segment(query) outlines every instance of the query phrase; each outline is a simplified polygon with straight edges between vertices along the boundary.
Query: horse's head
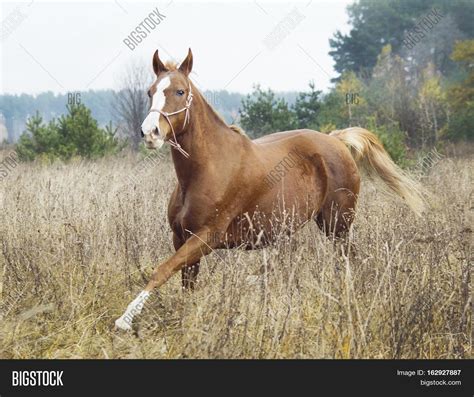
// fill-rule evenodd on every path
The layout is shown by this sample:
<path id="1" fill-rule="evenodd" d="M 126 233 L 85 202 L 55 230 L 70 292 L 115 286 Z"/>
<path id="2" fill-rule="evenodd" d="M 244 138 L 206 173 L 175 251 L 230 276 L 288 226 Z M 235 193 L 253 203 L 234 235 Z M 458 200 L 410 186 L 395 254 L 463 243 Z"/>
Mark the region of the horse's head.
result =
<path id="1" fill-rule="evenodd" d="M 159 58 L 158 50 L 154 53 L 153 60 L 153 68 L 157 78 L 148 91 L 148 95 L 151 100 L 150 110 L 141 127 L 141 133 L 148 148 L 153 149 L 160 148 L 165 140 L 177 145 L 176 138 L 184 129 L 189 121 L 189 113 L 192 100 L 192 93 L 191 84 L 188 76 L 191 71 L 193 63 L 193 58 L 191 49 L 189 49 L 188 55 L 178 68 L 169 66 L 165 66 Z"/>

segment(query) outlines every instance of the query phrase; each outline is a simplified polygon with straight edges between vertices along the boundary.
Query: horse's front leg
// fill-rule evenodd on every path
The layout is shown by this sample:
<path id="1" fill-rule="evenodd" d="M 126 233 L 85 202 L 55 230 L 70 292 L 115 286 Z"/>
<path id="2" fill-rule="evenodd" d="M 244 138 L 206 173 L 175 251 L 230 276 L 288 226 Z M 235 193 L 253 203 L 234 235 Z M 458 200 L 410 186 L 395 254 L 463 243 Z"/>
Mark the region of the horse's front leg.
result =
<path id="1" fill-rule="evenodd" d="M 176 252 L 176 253 L 167 260 L 159 265 L 153 272 L 151 279 L 143 291 L 130 303 L 122 316 L 115 321 L 115 326 L 123 330 L 130 330 L 135 315 L 139 314 L 153 289 L 161 286 L 173 275 L 185 266 L 198 262 L 201 257 L 210 253 L 213 247 L 212 242 L 208 245 L 209 227 L 190 237 Z"/>

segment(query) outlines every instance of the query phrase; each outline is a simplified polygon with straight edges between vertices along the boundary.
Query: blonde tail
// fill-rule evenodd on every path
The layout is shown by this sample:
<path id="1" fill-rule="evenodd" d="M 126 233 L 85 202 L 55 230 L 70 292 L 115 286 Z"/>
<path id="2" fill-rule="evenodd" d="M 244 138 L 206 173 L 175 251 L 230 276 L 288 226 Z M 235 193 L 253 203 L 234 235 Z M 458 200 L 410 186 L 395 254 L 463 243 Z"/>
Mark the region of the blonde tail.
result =
<path id="1" fill-rule="evenodd" d="M 423 190 L 419 184 L 411 178 L 393 162 L 376 135 L 365 129 L 358 127 L 354 127 L 346 129 L 333 131 L 329 134 L 341 140 L 346 146 L 350 148 L 355 161 L 360 165 L 371 175 L 376 174 L 386 185 L 389 189 L 404 200 L 407 204 L 416 214 L 420 215 L 423 211 L 425 207 L 425 202 L 422 195 Z"/>

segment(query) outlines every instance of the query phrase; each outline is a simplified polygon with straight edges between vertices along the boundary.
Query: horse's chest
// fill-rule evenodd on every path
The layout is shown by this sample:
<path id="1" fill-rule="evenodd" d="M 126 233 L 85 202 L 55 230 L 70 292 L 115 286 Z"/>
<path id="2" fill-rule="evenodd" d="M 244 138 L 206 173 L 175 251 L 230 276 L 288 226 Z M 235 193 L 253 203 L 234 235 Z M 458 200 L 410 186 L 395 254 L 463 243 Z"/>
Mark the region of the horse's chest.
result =
<path id="1" fill-rule="evenodd" d="M 173 198 L 170 204 L 170 212 L 169 219 L 172 230 L 179 235 L 188 230 L 194 233 L 203 227 L 212 222 L 212 218 L 220 215 L 215 209 L 215 207 L 204 200 L 199 200 L 192 197 L 183 196 L 180 200 L 179 197 Z"/>

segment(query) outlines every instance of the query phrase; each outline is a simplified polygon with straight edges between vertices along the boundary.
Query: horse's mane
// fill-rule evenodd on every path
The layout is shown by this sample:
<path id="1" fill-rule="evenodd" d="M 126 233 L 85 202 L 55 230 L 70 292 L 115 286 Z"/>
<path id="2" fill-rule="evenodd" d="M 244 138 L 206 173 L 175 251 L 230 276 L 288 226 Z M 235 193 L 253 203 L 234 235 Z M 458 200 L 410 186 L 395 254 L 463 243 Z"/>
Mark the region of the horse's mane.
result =
<path id="1" fill-rule="evenodd" d="M 229 125 L 224 119 L 214 108 L 206 99 L 204 95 L 199 91 L 198 92 L 204 101 L 208 106 L 216 118 L 218 119 L 226 126 L 234 132 L 246 137 L 247 137 L 247 135 L 244 131 L 243 129 L 238 126 L 233 124 Z"/>
<path id="2" fill-rule="evenodd" d="M 165 61 L 165 66 L 168 70 L 173 71 L 177 70 L 178 68 L 177 63 L 174 61 L 167 61 L 166 63 Z"/>
<path id="3" fill-rule="evenodd" d="M 246 136 L 248 136 L 247 135 L 244 130 L 240 127 L 236 125 L 232 124 L 227 126 L 233 131 L 241 135 Z"/>

